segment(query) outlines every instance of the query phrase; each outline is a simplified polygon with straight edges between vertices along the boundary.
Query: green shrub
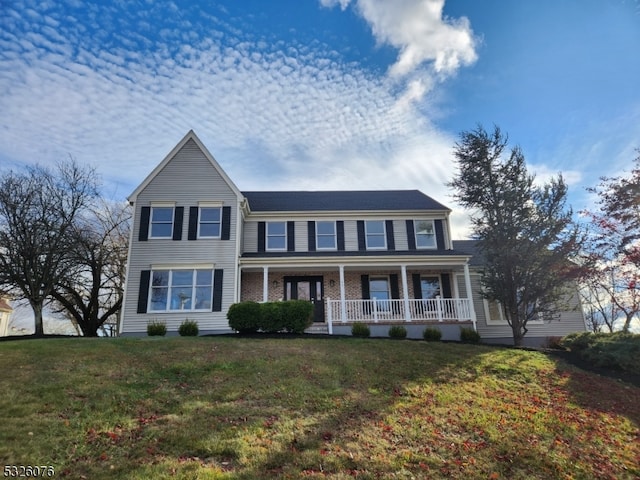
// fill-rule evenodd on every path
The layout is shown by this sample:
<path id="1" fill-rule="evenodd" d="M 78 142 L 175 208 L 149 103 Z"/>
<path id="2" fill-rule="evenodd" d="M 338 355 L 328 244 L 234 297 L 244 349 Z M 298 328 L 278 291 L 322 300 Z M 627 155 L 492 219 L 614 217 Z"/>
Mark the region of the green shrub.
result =
<path id="1" fill-rule="evenodd" d="M 314 303 L 303 300 L 289 300 L 281 303 L 284 330 L 290 333 L 301 334 L 313 324 Z"/>
<path id="2" fill-rule="evenodd" d="M 284 330 L 285 325 L 284 316 L 284 302 L 268 302 L 260 304 L 260 315 L 259 330 L 265 333 L 276 333 Z"/>
<path id="3" fill-rule="evenodd" d="M 363 337 L 365 338 L 370 336 L 370 331 L 369 327 L 365 324 L 363 323 L 357 322 L 352 325 L 351 332 L 354 337 Z"/>
<path id="4" fill-rule="evenodd" d="M 398 339 L 402 339 L 406 338 L 407 334 L 407 331 L 405 327 L 400 325 L 394 325 L 389 328 L 389 330 L 388 334 L 390 338 Z"/>
<path id="5" fill-rule="evenodd" d="M 178 331 L 180 336 L 198 336 L 199 330 L 197 322 L 194 320 L 185 319 L 181 324 Z"/>
<path id="6" fill-rule="evenodd" d="M 435 327 L 428 327 L 424 329 L 423 334 L 423 339 L 427 341 L 440 341 L 442 336 L 442 334 L 441 330 Z"/>
<path id="7" fill-rule="evenodd" d="M 165 322 L 160 322 L 155 320 L 147 323 L 147 332 L 148 336 L 165 336 L 167 331 L 166 324 Z"/>
<path id="8" fill-rule="evenodd" d="M 230 328 L 240 333 L 253 333 L 257 332 L 260 326 L 261 308 L 259 303 L 252 301 L 244 301 L 239 303 L 233 304 L 228 308 L 227 317 Z"/>
<path id="9" fill-rule="evenodd" d="M 460 329 L 460 341 L 464 343 L 479 343 L 481 338 L 479 333 L 472 328 L 464 327 Z"/>
<path id="10" fill-rule="evenodd" d="M 620 332 L 608 333 L 600 332 L 596 333 L 588 332 L 580 332 L 567 335 L 562 339 L 561 344 L 595 366 L 618 369 L 635 373 L 639 373 L 640 357 L 640 335 Z"/>

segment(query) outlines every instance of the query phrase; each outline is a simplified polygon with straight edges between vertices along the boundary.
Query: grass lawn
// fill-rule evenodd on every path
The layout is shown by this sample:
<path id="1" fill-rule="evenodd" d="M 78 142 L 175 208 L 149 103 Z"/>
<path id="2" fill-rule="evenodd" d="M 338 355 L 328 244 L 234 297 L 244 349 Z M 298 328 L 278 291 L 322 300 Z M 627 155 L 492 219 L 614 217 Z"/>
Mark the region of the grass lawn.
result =
<path id="1" fill-rule="evenodd" d="M 255 339 L 227 337 L 117 339 L 55 339 L 0 342 L 0 465 L 53 465 L 56 478 L 92 479 L 181 479 L 346 478 L 573 479 L 623 479 L 640 477 L 640 388 L 579 370 L 538 352 L 469 345 L 395 340 L 336 338 Z"/>

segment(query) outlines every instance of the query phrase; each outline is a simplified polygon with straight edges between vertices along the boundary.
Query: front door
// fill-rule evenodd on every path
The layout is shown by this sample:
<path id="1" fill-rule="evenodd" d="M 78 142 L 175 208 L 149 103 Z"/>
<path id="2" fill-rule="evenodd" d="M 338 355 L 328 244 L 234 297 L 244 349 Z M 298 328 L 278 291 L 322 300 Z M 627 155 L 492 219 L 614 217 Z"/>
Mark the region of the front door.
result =
<path id="1" fill-rule="evenodd" d="M 284 277 L 285 289 L 285 300 L 291 300 L 295 299 L 311 301 L 314 305 L 314 322 L 324 322 L 323 281 L 323 276 L 300 276 L 296 277 Z"/>

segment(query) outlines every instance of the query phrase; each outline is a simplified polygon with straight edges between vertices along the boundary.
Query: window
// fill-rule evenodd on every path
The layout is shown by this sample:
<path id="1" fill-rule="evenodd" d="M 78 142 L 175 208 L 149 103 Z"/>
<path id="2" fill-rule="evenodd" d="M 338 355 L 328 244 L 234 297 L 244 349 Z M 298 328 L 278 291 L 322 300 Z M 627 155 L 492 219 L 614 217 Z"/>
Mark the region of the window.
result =
<path id="1" fill-rule="evenodd" d="M 266 246 L 267 250 L 286 250 L 287 246 L 286 241 L 287 236 L 286 233 L 286 222 L 268 222 L 266 226 Z"/>
<path id="2" fill-rule="evenodd" d="M 221 207 L 200 207 L 199 212 L 198 237 L 201 238 L 220 238 L 221 226 Z"/>
<path id="3" fill-rule="evenodd" d="M 416 241 L 416 248 L 437 248 L 434 224 L 432 220 L 414 220 L 414 225 Z"/>
<path id="4" fill-rule="evenodd" d="M 336 226 L 335 222 L 327 221 L 317 221 L 316 224 L 316 243 L 317 249 L 334 250 L 337 248 L 336 239 Z"/>
<path id="5" fill-rule="evenodd" d="M 488 325 L 506 325 L 507 323 L 506 318 L 504 314 L 504 310 L 501 303 L 497 301 L 493 300 L 490 301 L 486 299 L 483 299 L 484 309 L 485 313 L 485 317 Z"/>
<path id="6" fill-rule="evenodd" d="M 389 279 L 386 277 L 371 277 L 369 281 L 369 288 L 370 298 L 379 301 L 389 300 L 391 297 L 389 287 Z"/>
<path id="7" fill-rule="evenodd" d="M 435 299 L 436 297 L 441 295 L 440 282 L 439 277 L 421 277 L 420 280 L 422 299 Z"/>
<path id="8" fill-rule="evenodd" d="M 150 238 L 172 238 L 174 214 L 174 207 L 151 207 L 151 219 L 150 223 L 151 227 L 150 232 Z"/>
<path id="9" fill-rule="evenodd" d="M 213 269 L 189 269 L 177 270 L 156 270 L 152 272 L 149 302 L 149 311 L 188 311 L 203 310 L 210 311 L 212 307 L 213 281 Z"/>
<path id="10" fill-rule="evenodd" d="M 365 221 L 365 227 L 366 249 L 386 249 L 386 244 L 385 221 Z"/>

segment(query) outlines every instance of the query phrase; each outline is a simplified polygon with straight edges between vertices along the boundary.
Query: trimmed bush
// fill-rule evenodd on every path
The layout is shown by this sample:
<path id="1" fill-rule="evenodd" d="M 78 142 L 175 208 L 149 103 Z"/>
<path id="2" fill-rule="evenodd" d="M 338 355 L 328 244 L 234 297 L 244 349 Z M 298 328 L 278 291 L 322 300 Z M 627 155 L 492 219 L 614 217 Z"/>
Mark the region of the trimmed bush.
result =
<path id="1" fill-rule="evenodd" d="M 268 302 L 260 304 L 260 315 L 259 330 L 265 333 L 277 333 L 285 329 L 284 312 L 284 302 Z"/>
<path id="2" fill-rule="evenodd" d="M 148 336 L 165 336 L 167 331 L 165 322 L 154 321 L 147 323 L 147 332 Z"/>
<path id="3" fill-rule="evenodd" d="M 562 339 L 562 337 L 556 336 L 548 336 L 546 338 L 544 346 L 547 348 L 557 350 L 564 350 L 564 348 L 561 343 Z"/>
<path id="4" fill-rule="evenodd" d="M 585 360 L 596 366 L 623 370 L 635 373 L 639 373 L 640 357 L 640 335 L 620 332 L 608 333 L 600 332 L 596 333 L 588 332 L 581 332 L 567 335 L 561 340 L 561 345 L 576 353 Z"/>
<path id="5" fill-rule="evenodd" d="M 363 323 L 357 322 L 352 325 L 351 332 L 354 337 L 361 337 L 365 338 L 370 336 L 370 331 L 369 327 L 365 324 Z"/>
<path id="6" fill-rule="evenodd" d="M 227 317 L 230 327 L 240 333 L 254 333 L 258 331 L 261 321 L 261 306 L 259 303 L 252 301 L 244 301 L 230 306 L 227 313 Z"/>
<path id="7" fill-rule="evenodd" d="M 394 325 L 389 328 L 389 330 L 388 334 L 390 338 L 398 339 L 402 339 L 406 338 L 407 334 L 407 331 L 405 327 L 400 325 Z"/>
<path id="8" fill-rule="evenodd" d="M 198 336 L 199 330 L 197 322 L 194 320 L 185 319 L 181 324 L 178 331 L 180 336 Z"/>
<path id="9" fill-rule="evenodd" d="M 309 327 L 313 324 L 313 319 L 314 305 L 310 302 L 302 300 L 289 300 L 281 303 L 284 330 L 288 332 L 288 333 L 301 334 Z"/>
<path id="10" fill-rule="evenodd" d="M 472 328 L 460 328 L 460 341 L 464 343 L 479 343 L 481 338 L 479 333 Z"/>
<path id="11" fill-rule="evenodd" d="M 426 341 L 440 341 L 442 337 L 442 333 L 439 328 L 433 327 L 428 327 L 424 329 L 423 334 L 423 339 Z"/>

